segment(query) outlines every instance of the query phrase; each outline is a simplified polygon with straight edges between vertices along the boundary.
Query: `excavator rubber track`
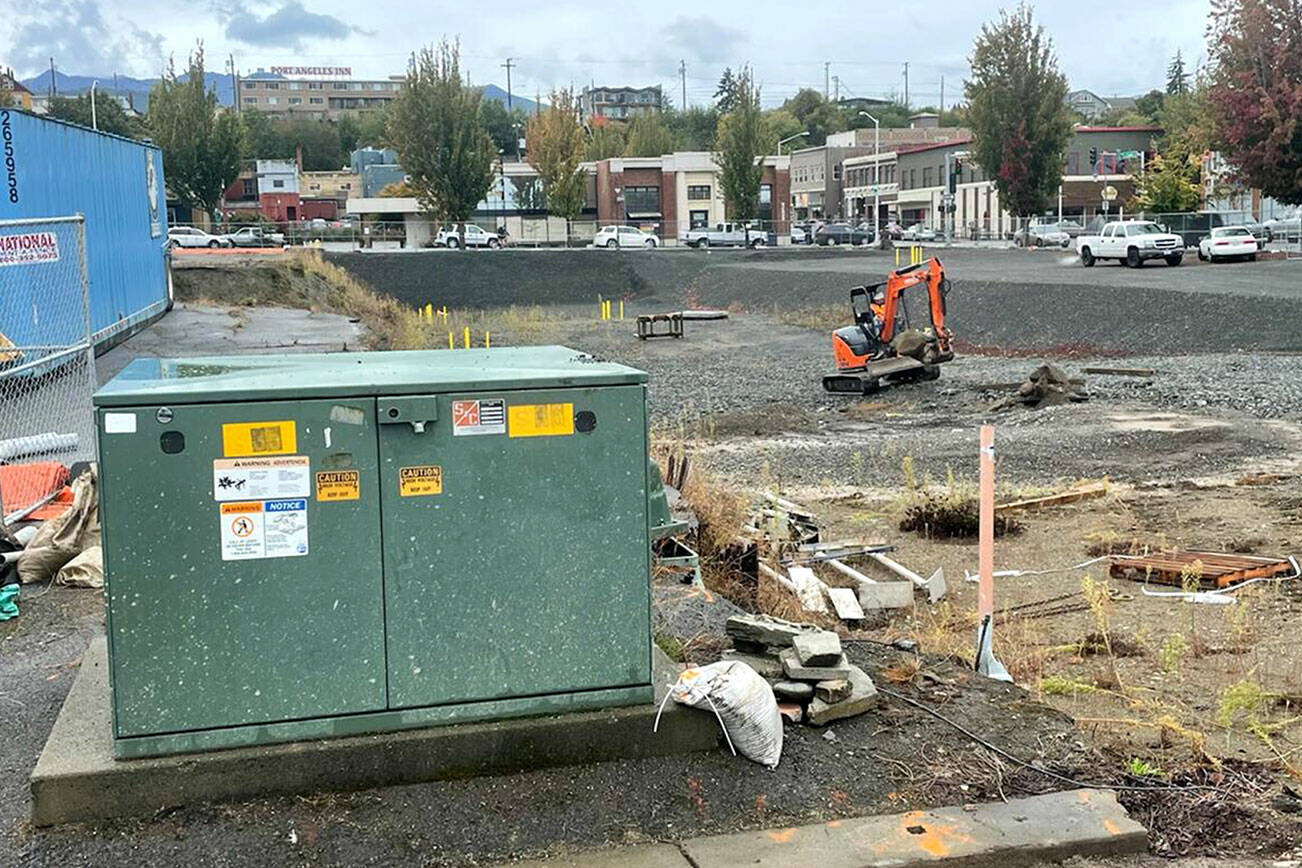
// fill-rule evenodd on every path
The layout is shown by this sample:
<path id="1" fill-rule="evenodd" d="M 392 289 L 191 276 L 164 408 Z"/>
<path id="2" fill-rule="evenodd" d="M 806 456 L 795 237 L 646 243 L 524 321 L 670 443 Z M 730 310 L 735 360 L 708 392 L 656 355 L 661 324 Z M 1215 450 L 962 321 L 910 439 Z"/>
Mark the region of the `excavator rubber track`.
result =
<path id="1" fill-rule="evenodd" d="M 895 357 L 871 363 L 858 371 L 841 371 L 823 376 L 823 385 L 825 390 L 831 393 L 864 395 L 873 393 L 882 388 L 882 381 L 893 384 L 939 379 L 940 367 L 934 363 L 929 365 L 910 357 Z"/>

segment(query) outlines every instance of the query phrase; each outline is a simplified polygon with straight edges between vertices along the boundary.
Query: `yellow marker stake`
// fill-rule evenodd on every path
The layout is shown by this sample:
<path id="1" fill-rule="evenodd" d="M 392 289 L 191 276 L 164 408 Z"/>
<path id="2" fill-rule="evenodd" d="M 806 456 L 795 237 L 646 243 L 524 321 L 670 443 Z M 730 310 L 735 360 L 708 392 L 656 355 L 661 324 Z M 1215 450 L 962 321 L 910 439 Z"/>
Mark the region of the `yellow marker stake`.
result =
<path id="1" fill-rule="evenodd" d="M 448 311 L 446 305 L 444 305 L 441 310 L 441 314 L 443 322 L 446 326 L 448 318 Z"/>
<path id="2" fill-rule="evenodd" d="M 490 333 L 487 329 L 484 334 L 484 344 L 485 348 L 489 348 L 491 345 L 490 337 Z"/>
<path id="3" fill-rule="evenodd" d="M 433 320 L 433 309 L 431 303 L 426 303 L 424 310 L 424 316 L 427 321 L 432 324 Z"/>
<path id="4" fill-rule="evenodd" d="M 621 298 L 619 306 L 619 318 L 622 322 L 624 319 L 624 302 Z"/>
<path id="5" fill-rule="evenodd" d="M 894 250 L 895 256 L 895 265 L 898 269 L 900 262 L 900 252 L 898 247 Z"/>
<path id="6" fill-rule="evenodd" d="M 464 347 L 466 349 L 470 348 L 470 330 L 468 326 L 465 326 L 463 335 Z"/>
<path id="7" fill-rule="evenodd" d="M 453 333 L 449 330 L 448 337 L 449 349 L 454 349 L 454 340 Z"/>

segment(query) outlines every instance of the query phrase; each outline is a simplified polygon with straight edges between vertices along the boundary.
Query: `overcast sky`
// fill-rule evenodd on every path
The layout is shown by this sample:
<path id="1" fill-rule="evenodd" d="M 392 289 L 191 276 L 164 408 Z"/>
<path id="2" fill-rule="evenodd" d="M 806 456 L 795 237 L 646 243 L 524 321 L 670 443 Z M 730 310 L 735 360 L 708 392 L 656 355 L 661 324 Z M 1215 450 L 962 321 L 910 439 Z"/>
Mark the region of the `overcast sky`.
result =
<path id="1" fill-rule="evenodd" d="M 206 45 L 209 69 L 224 69 L 231 53 L 241 73 L 275 65 L 351 66 L 355 77 L 382 77 L 402 71 L 410 51 L 445 36 L 461 39 L 464 65 L 475 82 L 505 84 L 504 59 L 514 57 L 513 90 L 528 96 L 571 85 L 661 85 L 680 103 L 679 60 L 687 62 L 687 102 L 708 103 L 723 67 L 751 63 L 770 106 L 805 86 L 823 89 L 825 61 L 841 81 L 841 95 L 887 97 L 904 92 L 903 65 L 908 61 L 911 103 L 938 104 L 943 76 L 946 105 L 960 95 L 970 47 L 982 24 L 1013 4 L 975 0 L 933 0 L 921 3 L 803 3 L 798 0 L 719 0 L 713 3 L 688 2 L 421 2 L 318 0 L 27 0 L 11 0 L 0 35 L 0 61 L 24 78 L 42 72 L 53 55 L 61 72 L 153 77 L 172 53 L 181 61 L 198 39 Z M 1134 95 L 1162 85 L 1169 58 L 1180 48 L 1193 67 L 1205 60 L 1204 33 L 1211 0 L 1149 0 L 1143 3 L 1087 4 L 1057 1 L 1037 3 L 1037 16 L 1052 36 L 1069 83 L 1107 95 Z"/>

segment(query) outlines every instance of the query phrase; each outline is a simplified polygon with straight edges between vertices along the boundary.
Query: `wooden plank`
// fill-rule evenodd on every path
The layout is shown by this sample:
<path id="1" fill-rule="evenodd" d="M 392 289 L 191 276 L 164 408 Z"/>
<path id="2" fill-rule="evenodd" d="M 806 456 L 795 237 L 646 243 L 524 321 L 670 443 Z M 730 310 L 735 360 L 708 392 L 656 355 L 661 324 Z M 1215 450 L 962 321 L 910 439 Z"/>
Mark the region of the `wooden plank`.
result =
<path id="1" fill-rule="evenodd" d="M 1100 482 L 1059 493 L 998 504 L 994 508 L 996 513 L 1010 510 L 1025 509 L 1068 504 L 1085 499 L 1101 496 L 1107 493 L 1108 487 L 1106 483 Z"/>
<path id="2" fill-rule="evenodd" d="M 865 614 L 860 604 L 855 591 L 849 588 L 841 588 L 827 587 L 826 593 L 838 617 L 844 620 L 859 620 L 864 618 Z"/>
<path id="3" fill-rule="evenodd" d="M 1081 370 L 1086 374 L 1104 375 L 1127 376 L 1146 377 L 1155 375 L 1157 373 L 1156 369 L 1148 368 L 1101 367 L 1086 367 Z"/>

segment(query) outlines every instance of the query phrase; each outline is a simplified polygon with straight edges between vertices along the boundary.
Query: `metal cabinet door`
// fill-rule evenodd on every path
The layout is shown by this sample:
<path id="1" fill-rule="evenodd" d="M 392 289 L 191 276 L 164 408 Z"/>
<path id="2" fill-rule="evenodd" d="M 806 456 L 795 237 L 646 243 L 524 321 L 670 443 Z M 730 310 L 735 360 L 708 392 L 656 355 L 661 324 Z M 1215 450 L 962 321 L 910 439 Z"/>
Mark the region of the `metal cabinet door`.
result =
<path id="1" fill-rule="evenodd" d="M 378 399 L 390 707 L 401 708 L 647 684 L 650 678 L 649 555 L 647 532 L 645 387 L 634 385 L 584 389 L 459 394 Z M 563 412 L 585 417 L 570 433 L 539 433 L 515 422 L 523 407 L 573 405 Z M 472 420 L 469 402 L 477 400 L 479 412 Z M 468 422 L 478 420 L 478 433 L 467 432 Z M 591 418 L 596 428 L 582 432 Z"/>
<path id="2" fill-rule="evenodd" d="M 380 710 L 386 707 L 374 398 L 209 405 L 100 409 L 99 418 L 103 518 L 116 733 L 120 738 Z M 305 456 L 310 476 L 307 497 L 252 497 L 278 487 L 280 495 L 301 490 L 301 463 L 281 481 L 251 480 L 219 463 L 261 447 L 259 458 Z M 294 429 L 276 429 L 277 444 L 266 439 L 274 423 L 291 421 Z M 318 471 L 345 472 L 320 481 Z M 267 511 L 241 514 L 259 502 Z"/>

